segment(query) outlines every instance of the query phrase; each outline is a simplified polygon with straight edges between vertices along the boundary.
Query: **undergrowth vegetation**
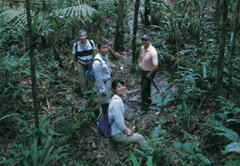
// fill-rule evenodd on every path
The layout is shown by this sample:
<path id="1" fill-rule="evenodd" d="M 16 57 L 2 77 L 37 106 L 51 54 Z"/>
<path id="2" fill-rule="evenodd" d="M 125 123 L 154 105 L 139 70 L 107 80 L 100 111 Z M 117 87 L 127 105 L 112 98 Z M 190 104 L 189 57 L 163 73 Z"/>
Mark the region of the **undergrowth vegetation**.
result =
<path id="1" fill-rule="evenodd" d="M 64 165 L 68 166 L 93 165 L 98 162 L 96 153 L 92 154 L 90 158 L 83 157 L 81 144 L 87 144 L 96 151 L 96 146 L 91 139 L 96 139 L 100 142 L 105 142 L 97 134 L 95 125 L 98 114 L 98 105 L 93 91 L 87 92 L 88 100 L 79 95 L 77 77 L 72 73 L 71 46 L 76 38 L 74 34 L 78 28 L 86 28 L 91 25 L 90 31 L 94 31 L 98 26 L 93 20 L 104 14 L 106 22 L 102 23 L 103 29 L 103 35 L 112 38 L 116 24 L 107 24 L 116 18 L 114 1 L 105 2 L 99 2 L 100 6 L 96 9 L 86 5 L 80 4 L 76 1 L 52 1 L 51 5 L 43 3 L 39 6 L 33 5 L 33 21 L 36 68 L 38 111 L 40 116 L 40 132 L 36 131 L 33 119 L 31 77 L 29 54 L 26 45 L 27 38 L 26 17 L 23 11 L 24 7 L 20 4 L 19 9 L 1 9 L 0 16 L 1 27 L 0 32 L 1 37 L 0 46 L 0 165 L 28 165 L 35 166 Z M 217 84 L 220 31 L 219 26 L 215 21 L 214 1 L 201 0 L 195 1 L 184 0 L 180 2 L 171 1 L 175 7 L 168 6 L 160 0 L 150 2 L 154 22 L 148 27 L 139 24 L 139 33 L 149 33 L 152 37 L 152 44 L 158 49 L 160 65 L 166 66 L 169 73 L 167 88 L 160 90 L 154 101 L 161 113 L 155 126 L 150 126 L 151 133 L 147 135 L 149 144 L 154 150 L 152 155 L 147 155 L 137 149 L 131 152 L 123 165 L 171 166 L 214 165 L 234 166 L 240 165 L 239 155 L 240 151 L 240 107 L 239 98 L 240 74 L 239 56 L 230 57 L 234 33 L 233 28 L 235 23 L 236 1 L 229 1 L 228 31 L 225 51 L 223 84 L 225 95 L 217 96 Z M 236 40 L 236 55 L 239 55 L 239 36 Z M 130 30 L 126 27 L 125 37 L 131 39 Z M 130 18 L 132 13 L 132 4 L 128 2 L 128 8 Z M 90 131 L 94 133 L 94 137 L 89 135 Z M 93 39 L 97 40 L 97 36 L 92 35 Z M 164 114 L 168 114 L 169 118 L 165 118 Z M 38 0 L 33 2 L 38 4 Z"/>

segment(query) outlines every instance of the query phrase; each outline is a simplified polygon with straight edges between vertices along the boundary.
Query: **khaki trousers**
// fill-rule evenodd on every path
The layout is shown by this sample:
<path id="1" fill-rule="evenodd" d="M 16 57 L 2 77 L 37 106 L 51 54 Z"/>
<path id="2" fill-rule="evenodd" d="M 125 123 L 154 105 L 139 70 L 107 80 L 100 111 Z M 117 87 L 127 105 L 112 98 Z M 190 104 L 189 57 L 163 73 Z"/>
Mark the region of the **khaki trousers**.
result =
<path id="1" fill-rule="evenodd" d="M 100 104 L 109 103 L 109 102 L 111 98 L 112 93 L 111 95 L 112 92 L 111 89 L 112 80 L 110 79 L 108 80 L 104 83 L 107 95 L 106 96 L 102 96 L 99 92 L 99 90 L 97 90 L 97 98 L 99 99 L 99 102 Z M 97 83 L 96 86 L 95 84 L 96 89 L 98 89 Z"/>
<path id="2" fill-rule="evenodd" d="M 86 65 L 84 65 L 79 62 L 77 62 L 78 71 L 79 79 L 80 86 L 81 90 L 81 93 L 85 93 L 84 92 L 88 90 L 86 89 L 92 89 L 93 87 L 93 83 L 94 85 L 93 81 L 92 81 L 88 79 L 86 79 L 85 74 L 86 69 Z"/>
<path id="3" fill-rule="evenodd" d="M 107 103 L 109 103 L 111 98 L 112 92 L 111 90 L 112 80 L 110 79 L 104 83 L 106 90 L 107 95 L 106 96 L 102 96 L 99 92 L 98 90 L 97 90 L 97 99 L 99 100 L 99 104 L 101 105 Z M 99 115 L 98 115 L 97 119 L 98 121 L 101 116 L 103 112 L 103 110 L 102 106 L 100 106 L 99 111 Z M 95 84 L 96 89 L 97 89 L 99 89 L 98 88 L 97 84 Z"/>
<path id="4" fill-rule="evenodd" d="M 127 144 L 132 143 L 136 143 L 140 149 L 148 153 L 150 153 L 152 150 L 153 149 L 149 147 L 143 136 L 137 133 L 132 134 L 134 135 L 128 136 L 122 133 L 121 133 L 114 136 L 110 137 L 109 141 L 108 150 L 108 161 L 107 166 L 113 166 L 119 163 L 120 162 L 118 154 L 119 149 L 120 151 L 119 145 Z"/>

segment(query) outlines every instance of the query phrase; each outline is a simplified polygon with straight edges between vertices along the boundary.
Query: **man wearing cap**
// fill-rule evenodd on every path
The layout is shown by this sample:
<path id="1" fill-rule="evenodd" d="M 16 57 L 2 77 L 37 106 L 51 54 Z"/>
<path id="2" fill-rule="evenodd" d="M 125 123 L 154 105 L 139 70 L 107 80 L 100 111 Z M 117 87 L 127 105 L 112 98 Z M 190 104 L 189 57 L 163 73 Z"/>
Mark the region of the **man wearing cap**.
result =
<path id="1" fill-rule="evenodd" d="M 82 93 L 87 90 L 87 85 L 89 89 L 93 87 L 90 87 L 94 85 L 93 84 L 92 82 L 91 84 L 89 79 L 88 85 L 85 75 L 85 71 L 87 66 L 91 61 L 95 55 L 96 53 L 96 48 L 94 43 L 92 40 L 88 40 L 87 37 L 87 33 L 85 30 L 81 29 L 80 29 L 78 33 L 80 41 L 74 43 L 72 51 L 73 56 L 73 60 L 74 68 L 75 72 L 78 72 L 81 91 L 81 93 Z"/>
<path id="2" fill-rule="evenodd" d="M 153 47 L 150 41 L 150 36 L 145 34 L 146 35 L 143 35 L 141 39 L 142 41 L 142 46 L 140 50 L 139 61 L 139 67 L 142 71 L 141 84 L 141 91 L 142 105 L 143 109 L 147 109 L 148 107 L 151 103 L 151 84 L 154 77 L 157 69 L 158 69 L 158 57 L 156 49 Z"/>

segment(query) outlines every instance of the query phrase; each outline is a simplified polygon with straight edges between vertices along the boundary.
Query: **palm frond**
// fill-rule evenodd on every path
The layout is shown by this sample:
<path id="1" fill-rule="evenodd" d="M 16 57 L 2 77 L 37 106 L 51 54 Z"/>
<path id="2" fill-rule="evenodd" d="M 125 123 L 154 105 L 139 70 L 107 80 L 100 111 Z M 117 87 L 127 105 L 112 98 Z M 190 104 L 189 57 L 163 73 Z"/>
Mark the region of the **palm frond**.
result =
<path id="1" fill-rule="evenodd" d="M 76 18 L 83 19 L 88 19 L 92 17 L 99 12 L 95 9 L 85 4 L 79 4 L 81 5 L 69 7 L 62 9 L 55 10 L 52 14 L 60 16 L 73 18 L 76 19 Z"/>
<path id="2" fill-rule="evenodd" d="M 24 9 L 24 8 L 19 7 L 21 8 L 11 9 L 6 10 L 0 14 L 0 22 L 4 24 L 8 23 L 13 21 L 13 24 L 17 26 L 19 26 L 21 24 L 26 25 L 27 23 L 27 18 L 26 13 Z"/>

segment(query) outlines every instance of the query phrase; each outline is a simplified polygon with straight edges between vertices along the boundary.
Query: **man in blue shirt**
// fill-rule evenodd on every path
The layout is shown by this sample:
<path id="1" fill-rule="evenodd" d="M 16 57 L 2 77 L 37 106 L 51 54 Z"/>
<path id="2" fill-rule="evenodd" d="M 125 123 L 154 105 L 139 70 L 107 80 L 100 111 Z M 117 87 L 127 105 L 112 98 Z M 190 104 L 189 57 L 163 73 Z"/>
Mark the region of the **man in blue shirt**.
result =
<path id="1" fill-rule="evenodd" d="M 78 33 L 80 41 L 74 43 L 73 50 L 72 48 L 73 60 L 74 68 L 75 72 L 77 72 L 79 76 L 79 80 L 81 89 L 81 93 L 82 93 L 87 90 L 87 85 L 90 90 L 92 88 L 91 85 L 92 84 L 89 79 L 87 84 L 87 81 L 85 76 L 85 72 L 87 68 L 87 66 L 91 61 L 96 53 L 96 48 L 94 43 L 92 40 L 88 40 L 87 37 L 87 33 L 85 30 L 81 29 L 80 29 Z"/>
<path id="2" fill-rule="evenodd" d="M 108 58 L 108 42 L 105 40 L 104 40 L 98 43 L 98 45 L 99 53 L 94 57 L 93 66 L 93 71 L 96 82 L 97 88 L 98 93 L 99 97 L 100 104 L 107 103 L 108 103 L 111 97 L 111 82 L 112 84 L 111 78 L 111 74 L 112 72 L 110 68 L 110 64 Z M 96 59 L 98 60 L 95 60 Z"/>

